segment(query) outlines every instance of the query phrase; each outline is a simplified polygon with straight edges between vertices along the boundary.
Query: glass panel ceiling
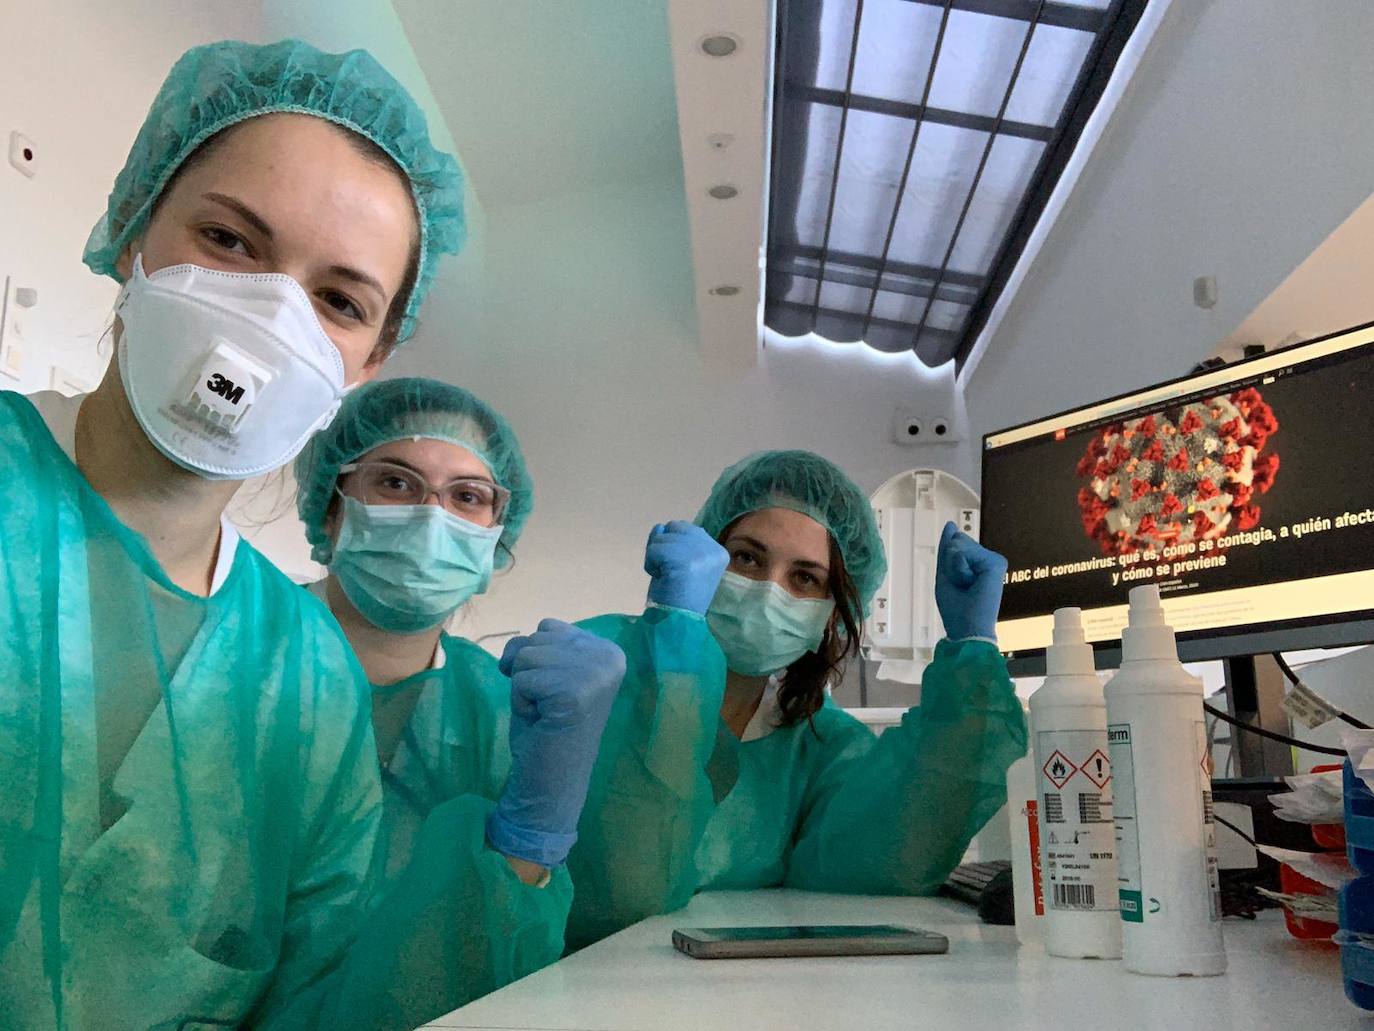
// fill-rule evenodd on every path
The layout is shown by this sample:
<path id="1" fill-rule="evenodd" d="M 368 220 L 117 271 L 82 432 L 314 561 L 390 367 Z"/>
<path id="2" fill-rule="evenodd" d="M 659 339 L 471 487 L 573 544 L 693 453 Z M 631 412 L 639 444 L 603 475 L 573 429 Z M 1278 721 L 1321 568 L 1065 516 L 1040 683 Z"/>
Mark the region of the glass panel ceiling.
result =
<path id="1" fill-rule="evenodd" d="M 813 332 L 837 342 L 863 342 L 885 352 L 912 350 L 931 367 L 965 358 L 1027 237 L 1147 0 L 1072 2 L 1038 0 L 779 0 L 765 324 L 787 336 Z"/>

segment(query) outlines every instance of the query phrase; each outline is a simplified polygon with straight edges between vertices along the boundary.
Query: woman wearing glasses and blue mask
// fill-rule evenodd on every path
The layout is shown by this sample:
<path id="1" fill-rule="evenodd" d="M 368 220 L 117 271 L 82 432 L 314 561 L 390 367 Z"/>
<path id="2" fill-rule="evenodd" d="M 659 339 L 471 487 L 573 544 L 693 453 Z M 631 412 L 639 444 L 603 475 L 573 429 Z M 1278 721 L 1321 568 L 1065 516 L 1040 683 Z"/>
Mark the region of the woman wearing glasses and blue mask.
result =
<path id="1" fill-rule="evenodd" d="M 882 545 L 868 499 L 836 466 L 805 451 L 771 451 L 751 456 L 723 472 L 695 521 L 655 526 L 646 551 L 650 606 L 643 617 L 606 616 L 583 624 L 621 644 L 629 664 L 622 700 L 638 693 L 666 697 L 688 683 L 717 718 L 714 743 L 699 716 L 655 727 L 660 750 L 680 757 L 672 780 L 664 782 L 655 800 L 694 832 L 687 843 L 652 833 L 657 825 L 633 816 L 650 798 L 628 799 L 600 791 L 601 774 L 615 758 L 603 747 L 571 870 L 581 895 L 582 863 L 604 865 L 613 880 L 625 863 L 636 867 L 625 883 L 636 885 L 596 913 L 576 899 L 569 925 L 569 941 L 593 940 L 646 915 L 683 906 L 697 890 L 789 886 L 821 891 L 879 894 L 924 894 L 937 890 L 981 826 L 1005 801 L 1005 769 L 1026 750 L 1024 719 L 993 636 L 1006 562 L 948 525 L 940 544 L 935 593 L 947 635 L 922 681 L 921 703 L 879 738 L 830 700 L 828 692 L 861 645 L 864 616 L 886 573 Z M 671 611 L 681 626 L 705 626 L 714 640 L 690 661 L 666 640 L 647 652 L 640 623 Z M 624 719 L 621 701 L 610 720 Z"/>
<path id="2" fill-rule="evenodd" d="M 312 433 L 330 421 L 347 389 L 370 378 L 409 331 L 442 254 L 458 250 L 464 231 L 458 165 L 430 143 L 423 116 L 407 93 L 365 52 L 331 55 L 289 40 L 263 47 L 230 41 L 192 49 L 179 60 L 156 97 L 85 250 L 85 264 L 121 283 L 113 329 L 116 357 L 98 388 L 84 399 L 0 393 L 0 871 L 0 1008 L 6 1028 L 133 1028 L 231 1025 L 266 1020 L 338 961 L 368 906 L 381 800 L 364 677 L 333 618 L 235 533 L 223 511 L 243 480 L 289 463 Z"/>
<path id="3" fill-rule="evenodd" d="M 624 656 L 614 644 L 570 625 L 546 619 L 535 633 L 509 642 L 500 662 L 476 644 L 444 631 L 458 608 L 487 589 L 494 570 L 506 568 L 531 509 L 534 491 L 515 434 L 496 412 L 465 390 L 436 381 L 410 378 L 368 384 L 346 399 L 338 416 L 297 458 L 298 509 L 316 558 L 330 574 L 311 589 L 326 601 L 350 640 L 372 686 L 372 717 L 384 791 L 383 862 L 386 882 L 374 913 L 333 987 L 333 1008 L 348 1026 L 409 1028 L 559 958 L 572 889 L 564 861 L 573 843 L 602 729 L 624 672 Z"/>

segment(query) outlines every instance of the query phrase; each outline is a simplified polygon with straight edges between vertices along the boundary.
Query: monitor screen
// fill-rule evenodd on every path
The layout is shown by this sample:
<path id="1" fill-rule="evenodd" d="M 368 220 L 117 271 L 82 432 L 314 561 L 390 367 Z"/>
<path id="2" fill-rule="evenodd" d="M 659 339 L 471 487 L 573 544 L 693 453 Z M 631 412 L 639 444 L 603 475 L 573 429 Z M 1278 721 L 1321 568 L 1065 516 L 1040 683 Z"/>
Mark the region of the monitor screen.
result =
<path id="1" fill-rule="evenodd" d="M 1345 625 L 1346 636 L 1317 635 L 1301 643 L 1330 644 L 1368 641 L 1374 608 L 1374 334 L 1374 323 L 984 437 L 981 540 L 1010 562 L 997 631 L 1004 652 L 1033 654 L 1050 644 L 1054 609 L 1080 606 L 1090 642 L 1118 641 L 1126 619 L 1127 592 L 1136 585 L 1157 583 L 1186 659 L 1273 650 L 1246 640 L 1260 634 Z M 1185 647 L 1184 642 L 1212 641 L 1212 647 Z"/>

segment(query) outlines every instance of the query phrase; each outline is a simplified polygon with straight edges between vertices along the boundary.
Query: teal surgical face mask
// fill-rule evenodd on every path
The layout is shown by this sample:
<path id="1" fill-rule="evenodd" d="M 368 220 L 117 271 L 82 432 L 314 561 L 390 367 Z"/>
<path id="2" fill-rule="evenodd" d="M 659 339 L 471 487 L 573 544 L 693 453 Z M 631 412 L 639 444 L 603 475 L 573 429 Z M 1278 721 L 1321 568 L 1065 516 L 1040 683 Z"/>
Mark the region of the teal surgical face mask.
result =
<path id="1" fill-rule="evenodd" d="M 749 579 L 732 572 L 725 572 L 706 616 L 708 624 L 723 652 L 730 670 L 746 676 L 766 676 L 784 669 L 803 655 L 818 648 L 834 609 L 834 599 L 798 599 L 774 582 Z"/>
<path id="2" fill-rule="evenodd" d="M 397 634 L 418 633 L 442 624 L 465 601 L 488 588 L 502 526 L 482 527 L 459 518 L 434 505 L 366 505 L 353 498 L 343 496 L 343 517 L 330 568 L 347 597 L 365 618 L 380 629 Z"/>

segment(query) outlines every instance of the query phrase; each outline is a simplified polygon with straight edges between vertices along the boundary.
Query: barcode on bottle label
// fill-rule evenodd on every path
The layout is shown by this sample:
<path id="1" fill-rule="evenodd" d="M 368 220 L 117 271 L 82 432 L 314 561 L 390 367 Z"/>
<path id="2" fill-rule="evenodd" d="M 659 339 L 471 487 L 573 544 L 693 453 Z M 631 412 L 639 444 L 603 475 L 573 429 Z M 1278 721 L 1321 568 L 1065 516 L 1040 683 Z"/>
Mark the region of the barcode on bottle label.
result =
<path id="1" fill-rule="evenodd" d="M 1073 911 L 1117 910 L 1115 846 L 1112 810 L 1112 773 L 1106 731 L 1102 728 L 1036 730 L 1035 746 L 1042 811 L 1046 816 L 1041 828 L 1047 902 L 1051 909 Z"/>
<path id="2" fill-rule="evenodd" d="M 1095 886 L 1090 884 L 1061 884 L 1054 884 L 1054 904 L 1056 908 L 1078 908 L 1092 910 L 1095 906 Z"/>

